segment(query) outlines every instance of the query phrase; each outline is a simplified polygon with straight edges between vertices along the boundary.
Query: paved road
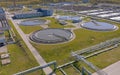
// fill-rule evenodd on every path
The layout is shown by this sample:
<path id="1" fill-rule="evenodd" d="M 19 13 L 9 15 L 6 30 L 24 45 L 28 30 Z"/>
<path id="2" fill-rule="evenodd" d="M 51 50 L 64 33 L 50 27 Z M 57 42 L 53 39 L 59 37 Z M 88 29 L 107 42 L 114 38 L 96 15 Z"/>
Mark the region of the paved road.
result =
<path id="1" fill-rule="evenodd" d="M 11 20 L 18 33 L 19 33 L 21 37 L 31 52 L 37 61 L 41 66 L 47 64 L 45 61 L 40 55 L 37 51 L 31 44 L 28 40 L 26 36 L 22 30 L 20 28 L 14 21 L 11 17 L 10 21 Z M 45 68 L 42 70 L 44 71 L 46 75 L 49 75 L 52 71 L 53 70 L 49 67 Z"/>
<path id="2" fill-rule="evenodd" d="M 102 70 L 104 71 L 108 74 L 106 75 L 120 75 L 120 61 L 117 62 L 109 66 Z M 98 75 L 95 73 L 93 74 L 91 75 Z"/>

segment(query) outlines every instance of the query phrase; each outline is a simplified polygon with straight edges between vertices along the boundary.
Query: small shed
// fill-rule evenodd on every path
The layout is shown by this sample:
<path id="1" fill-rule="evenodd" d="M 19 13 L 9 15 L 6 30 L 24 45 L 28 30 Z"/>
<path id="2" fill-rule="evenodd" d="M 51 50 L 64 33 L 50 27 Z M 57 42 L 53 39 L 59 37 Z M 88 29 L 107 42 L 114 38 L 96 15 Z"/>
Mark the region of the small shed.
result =
<path id="1" fill-rule="evenodd" d="M 64 25 L 68 24 L 64 21 L 62 20 L 61 20 L 59 20 L 59 24 Z"/>

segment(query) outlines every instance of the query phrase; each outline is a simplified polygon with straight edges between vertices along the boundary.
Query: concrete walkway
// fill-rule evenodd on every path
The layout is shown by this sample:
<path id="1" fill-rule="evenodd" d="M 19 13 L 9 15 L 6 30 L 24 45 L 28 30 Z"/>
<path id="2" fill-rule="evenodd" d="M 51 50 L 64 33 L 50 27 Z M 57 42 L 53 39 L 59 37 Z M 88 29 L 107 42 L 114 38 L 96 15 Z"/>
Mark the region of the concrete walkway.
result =
<path id="1" fill-rule="evenodd" d="M 9 52 L 7 51 L 7 47 L 5 46 L 1 47 L 0 48 L 0 54 L 5 53 Z"/>
<path id="2" fill-rule="evenodd" d="M 14 26 L 21 37 L 31 52 L 37 61 L 41 66 L 44 65 L 48 64 L 45 62 L 45 61 L 40 55 L 37 51 L 31 44 L 28 40 L 26 36 L 19 26 L 15 23 L 13 19 L 11 17 L 10 21 L 11 20 Z M 53 70 L 49 67 L 45 68 L 42 70 L 44 71 L 46 75 L 49 75 L 52 71 Z"/>
<path id="3" fill-rule="evenodd" d="M 109 66 L 104 69 L 102 70 L 108 74 L 106 75 L 120 75 L 120 61 L 117 62 Z M 93 74 L 91 75 L 98 75 L 95 73 Z"/>

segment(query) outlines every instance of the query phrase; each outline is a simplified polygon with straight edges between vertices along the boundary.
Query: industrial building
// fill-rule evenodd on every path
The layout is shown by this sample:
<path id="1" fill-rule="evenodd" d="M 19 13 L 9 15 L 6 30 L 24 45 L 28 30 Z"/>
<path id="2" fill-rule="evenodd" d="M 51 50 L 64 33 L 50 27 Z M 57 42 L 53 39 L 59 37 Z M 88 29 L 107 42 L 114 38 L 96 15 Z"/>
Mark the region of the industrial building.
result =
<path id="1" fill-rule="evenodd" d="M 10 28 L 6 18 L 5 11 L 4 12 L 3 8 L 0 7 L 0 47 L 5 45 L 6 43 L 4 32 L 5 30 L 9 30 Z"/>
<path id="2" fill-rule="evenodd" d="M 53 10 L 47 10 L 39 8 L 40 9 L 35 9 L 38 11 L 34 12 L 24 13 L 15 14 L 13 17 L 13 19 L 23 19 L 28 18 L 41 17 L 48 16 L 52 16 L 53 12 Z"/>

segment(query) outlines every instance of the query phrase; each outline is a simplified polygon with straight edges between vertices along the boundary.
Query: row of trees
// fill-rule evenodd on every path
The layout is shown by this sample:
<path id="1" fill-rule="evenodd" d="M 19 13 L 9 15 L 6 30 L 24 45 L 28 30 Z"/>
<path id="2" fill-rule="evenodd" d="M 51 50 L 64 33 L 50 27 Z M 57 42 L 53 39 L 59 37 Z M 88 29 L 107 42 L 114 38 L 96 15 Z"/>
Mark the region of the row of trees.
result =
<path id="1" fill-rule="evenodd" d="M 17 2 L 22 2 L 20 1 L 29 2 L 27 1 L 32 2 L 42 2 L 44 1 L 49 2 L 53 2 L 66 1 L 83 1 L 81 0 L 15 0 Z M 95 1 L 104 2 L 120 2 L 120 0 L 90 0 L 91 2 Z M 5 1 L 9 2 L 13 2 L 14 0 L 0 0 L 0 2 L 7 2 Z"/>
<path id="2" fill-rule="evenodd" d="M 13 3 L 13 1 L 16 1 L 16 4 L 36 4 L 43 3 L 56 2 L 66 2 L 64 1 L 77 2 L 81 1 L 83 0 L 0 0 L 0 4 L 1 6 L 12 5 Z M 88 0 L 91 1 L 89 2 L 93 4 L 102 3 L 120 3 L 120 0 Z"/>
<path id="3" fill-rule="evenodd" d="M 114 3 L 119 4 L 120 2 L 120 0 L 90 0 L 91 3 Z"/>
<path id="4" fill-rule="evenodd" d="M 26 5 L 31 4 L 37 4 L 44 3 L 57 2 L 63 2 L 68 1 L 73 2 L 77 1 L 76 2 L 81 0 L 5 0 L 0 0 L 0 6 L 7 6 L 15 4 L 14 3 L 14 1 L 15 1 L 16 4 L 28 4 Z"/>

